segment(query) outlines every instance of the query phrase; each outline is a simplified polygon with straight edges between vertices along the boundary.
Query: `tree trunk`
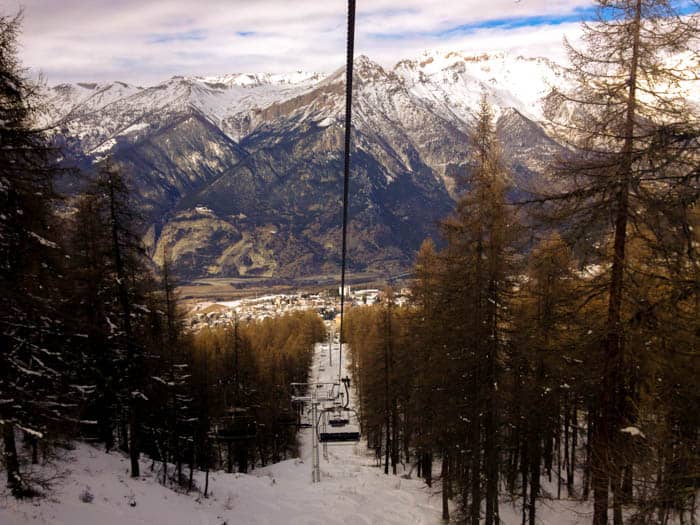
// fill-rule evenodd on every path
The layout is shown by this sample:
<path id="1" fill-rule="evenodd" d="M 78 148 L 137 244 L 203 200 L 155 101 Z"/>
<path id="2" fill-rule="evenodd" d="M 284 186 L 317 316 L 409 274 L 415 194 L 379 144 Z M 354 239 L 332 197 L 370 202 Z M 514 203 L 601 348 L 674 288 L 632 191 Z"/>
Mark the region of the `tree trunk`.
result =
<path id="1" fill-rule="evenodd" d="M 578 416 L 575 402 L 572 407 L 572 414 L 571 418 L 572 422 L 571 439 L 571 447 L 569 459 L 570 470 L 567 475 L 567 491 L 570 498 L 573 495 L 576 466 L 576 454 L 578 442 Z"/>
<path id="2" fill-rule="evenodd" d="M 537 434 L 539 429 L 534 427 L 533 432 L 534 436 L 531 440 L 530 467 L 530 495 L 528 508 L 529 520 L 529 525 L 535 525 L 536 509 L 536 503 L 540 490 L 540 478 L 541 448 L 541 440 Z"/>
<path id="3" fill-rule="evenodd" d="M 233 448 L 232 441 L 228 440 L 230 441 L 227 441 L 227 461 L 226 472 L 228 473 L 232 473 L 233 471 Z"/>
<path id="4" fill-rule="evenodd" d="M 208 461 L 205 468 L 205 479 L 204 498 L 208 498 L 209 477 L 209 468 Z"/>
<path id="5" fill-rule="evenodd" d="M 594 525 L 607 525 L 608 490 L 610 482 L 610 471 L 617 469 L 612 460 L 613 436 L 622 420 L 619 410 L 622 405 L 619 399 L 620 384 L 623 374 L 624 339 L 622 333 L 621 314 L 624 273 L 626 260 L 627 227 L 629 216 L 629 191 L 631 185 L 634 149 L 634 133 L 636 114 L 636 96 L 639 55 L 642 0 L 636 0 L 632 33 L 632 54 L 629 68 L 628 89 L 622 163 L 620 167 L 619 188 L 616 199 L 616 210 L 613 255 L 609 296 L 607 324 L 607 339 L 605 347 L 604 363 L 600 403 L 600 411 L 593 437 L 593 454 Z"/>
<path id="6" fill-rule="evenodd" d="M 432 453 L 424 453 L 422 457 L 423 467 L 423 471 L 426 484 L 430 487 L 432 486 L 432 463 L 433 459 L 432 457 Z"/>
<path id="7" fill-rule="evenodd" d="M 392 447 L 391 456 L 392 468 L 392 472 L 395 476 L 397 473 L 397 467 L 399 450 L 398 437 L 398 418 L 397 401 L 395 397 L 392 401 Z"/>
<path id="8" fill-rule="evenodd" d="M 591 484 L 593 489 L 594 505 L 594 514 L 593 525 L 607 525 L 608 521 L 608 494 L 609 476 L 608 469 L 609 463 L 607 455 L 608 451 L 607 438 L 609 433 L 607 431 L 608 426 L 606 421 L 602 417 L 598 417 L 593 429 L 592 437 L 591 456 Z"/>
<path id="9" fill-rule="evenodd" d="M 471 501 L 470 517 L 472 525 L 479 525 L 480 521 L 481 494 L 480 475 L 481 470 L 480 451 L 480 429 L 478 411 L 478 406 L 477 406 L 472 417 L 471 428 Z"/>
<path id="10" fill-rule="evenodd" d="M 130 410 L 129 425 L 129 450 L 131 470 L 131 477 L 136 478 L 140 476 L 139 455 L 138 429 L 137 400 L 132 399 Z"/>
<path id="11" fill-rule="evenodd" d="M 562 476 L 561 472 L 562 468 L 561 447 L 561 425 L 560 416 L 558 413 L 556 423 L 555 443 L 557 464 L 557 474 L 556 478 L 557 484 L 557 499 L 561 499 L 561 494 Z M 561 407 L 557 406 L 557 412 L 560 412 L 560 408 Z"/>
<path id="12" fill-rule="evenodd" d="M 496 398 L 497 392 L 495 387 L 496 383 L 496 347 L 497 343 L 495 331 L 492 335 L 494 342 L 492 347 L 489 352 L 487 366 L 488 366 L 487 387 L 489 392 L 488 409 L 485 425 L 485 436 L 486 482 L 486 514 L 485 525 L 493 525 L 497 519 L 498 511 L 498 452 L 496 440 L 498 433 L 497 429 Z"/>
<path id="13" fill-rule="evenodd" d="M 521 448 L 522 448 L 520 467 L 521 475 L 521 480 L 522 514 L 521 521 L 522 525 L 526 525 L 527 521 L 527 516 L 528 502 L 527 498 L 528 476 L 528 470 L 530 467 L 528 449 L 530 442 L 529 432 L 523 435 Z"/>
<path id="14" fill-rule="evenodd" d="M 161 454 L 162 455 L 163 475 L 163 485 L 166 486 L 167 484 L 168 465 L 167 460 L 167 455 L 165 450 L 163 450 Z"/>
<path id="15" fill-rule="evenodd" d="M 567 401 L 564 405 L 564 471 L 566 475 L 567 481 L 567 492 L 568 490 L 568 486 L 569 480 L 572 476 L 571 472 L 570 453 L 570 413 L 568 403 Z"/>
<path id="16" fill-rule="evenodd" d="M 7 478 L 7 485 L 12 495 L 16 497 L 21 497 L 23 492 L 22 484 L 19 469 L 19 463 L 14 432 L 14 425 L 6 421 L 2 426 L 3 430 L 4 462 Z"/>
<path id="17" fill-rule="evenodd" d="M 188 492 L 189 491 L 191 491 L 193 487 L 193 483 L 194 461 L 194 448 L 192 448 L 190 456 L 189 467 Z"/>
<path id="18" fill-rule="evenodd" d="M 591 447 L 594 423 L 593 422 L 595 416 L 590 403 L 589 404 L 587 415 L 586 443 L 585 450 L 585 460 L 582 493 L 582 500 L 587 501 L 589 497 L 591 480 L 592 461 L 591 452 L 592 452 Z"/>
<path id="19" fill-rule="evenodd" d="M 611 473 L 611 481 L 613 493 L 613 525 L 623 525 L 622 506 L 621 479 L 620 472 L 616 469 Z"/>
<path id="20" fill-rule="evenodd" d="M 445 522 L 449 522 L 449 505 L 448 505 L 450 493 L 450 477 L 448 456 L 443 451 L 442 458 L 441 474 L 442 486 L 442 518 Z"/>

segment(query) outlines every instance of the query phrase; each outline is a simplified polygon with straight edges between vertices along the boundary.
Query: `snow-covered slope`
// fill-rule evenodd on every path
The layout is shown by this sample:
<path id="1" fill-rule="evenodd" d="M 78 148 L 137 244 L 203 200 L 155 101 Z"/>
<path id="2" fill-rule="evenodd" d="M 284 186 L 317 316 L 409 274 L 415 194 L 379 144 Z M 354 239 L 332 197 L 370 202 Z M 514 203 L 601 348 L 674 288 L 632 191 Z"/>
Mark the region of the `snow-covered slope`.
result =
<path id="1" fill-rule="evenodd" d="M 456 52 L 426 52 L 416 60 L 405 60 L 398 63 L 394 70 L 404 81 L 415 98 L 431 102 L 444 118 L 457 118 L 465 122 L 471 121 L 474 110 L 478 105 L 482 93 L 487 94 L 490 102 L 498 111 L 511 107 L 534 120 L 542 120 L 542 100 L 554 86 L 561 86 L 564 76 L 562 68 L 546 58 L 528 58 L 501 53 L 489 55 L 474 55 Z"/>
<path id="2" fill-rule="evenodd" d="M 117 453 L 107 454 L 88 445 L 80 444 L 60 466 L 69 469 L 61 485 L 51 497 L 41 501 L 16 501 L 0 494 L 0 522 L 4 525 L 139 525 L 160 523 L 178 525 L 251 525 L 255 524 L 282 525 L 411 524 L 439 524 L 440 500 L 418 481 L 385 476 L 379 469 L 370 466 L 371 458 L 360 455 L 352 463 L 342 463 L 333 451 L 329 462 L 322 465 L 323 482 L 312 485 L 310 477 L 310 464 L 302 460 L 290 460 L 246 474 L 212 473 L 210 477 L 210 497 L 206 499 L 198 493 L 180 494 L 158 484 L 155 473 L 149 471 L 150 462 L 142 462 L 144 474 L 140 479 L 130 479 L 128 472 L 128 459 Z M 90 502 L 84 502 L 80 497 L 88 492 L 95 498 Z M 196 485 L 203 487 L 203 476 L 198 472 Z"/>
<path id="3" fill-rule="evenodd" d="M 373 456 L 367 451 L 365 443 L 328 447 L 328 460 L 321 458 L 321 482 L 316 484 L 311 481 L 311 451 L 309 430 L 304 430 L 301 439 L 302 456 L 244 474 L 212 473 L 210 477 L 210 497 L 206 499 L 197 493 L 180 494 L 158 484 L 155 473 L 150 471 L 150 462 L 142 462 L 143 477 L 132 480 L 128 474 L 128 459 L 120 453 L 107 454 L 89 445 L 80 444 L 58 466 L 69 471 L 52 497 L 39 501 L 19 502 L 0 494 L 0 524 L 7 525 L 49 524 L 54 525 L 139 525 L 160 523 L 183 525 L 368 525 L 372 524 L 393 525 L 436 525 L 440 523 L 441 499 L 420 481 L 384 475 L 382 470 L 374 466 Z M 311 374 L 314 379 L 329 379 L 331 369 L 321 365 L 323 347 L 319 344 Z M 196 473 L 197 487 L 204 488 L 203 473 Z M 86 492 L 94 496 L 91 502 L 84 502 Z M 339 357 L 337 344 L 334 350 L 335 363 Z"/>
<path id="4" fill-rule="evenodd" d="M 149 461 L 142 461 L 143 476 L 137 480 L 129 478 L 129 458 L 118 452 L 107 454 L 90 445 L 80 444 L 56 465 L 63 477 L 51 496 L 43 500 L 17 501 L 0 491 L 0 524 L 5 525 L 148 525 L 157 523 L 179 525 L 437 525 L 441 522 L 441 498 L 438 480 L 434 489 L 427 488 L 422 481 L 404 476 L 386 475 L 374 465 L 374 458 L 365 444 L 328 446 L 328 460 L 321 455 L 321 483 L 311 482 L 311 451 L 309 430 L 304 430 L 301 437 L 301 458 L 289 460 L 244 474 L 211 473 L 210 478 L 210 497 L 205 499 L 199 491 L 183 495 L 160 485 Z M 538 523 L 545 525 L 583 525 L 591 522 L 591 504 L 572 499 L 541 501 L 538 506 Z M 322 381 L 332 380 L 337 368 L 325 365 L 328 359 L 326 345 L 317 345 L 311 375 L 312 379 Z M 513 525 L 521 523 L 521 508 L 502 500 L 499 511 L 502 524 Z M 195 479 L 200 490 L 204 487 L 204 475 L 198 472 Z M 338 344 L 333 347 L 333 362 L 338 363 Z M 543 488 L 553 495 L 557 492 L 547 485 Z"/>

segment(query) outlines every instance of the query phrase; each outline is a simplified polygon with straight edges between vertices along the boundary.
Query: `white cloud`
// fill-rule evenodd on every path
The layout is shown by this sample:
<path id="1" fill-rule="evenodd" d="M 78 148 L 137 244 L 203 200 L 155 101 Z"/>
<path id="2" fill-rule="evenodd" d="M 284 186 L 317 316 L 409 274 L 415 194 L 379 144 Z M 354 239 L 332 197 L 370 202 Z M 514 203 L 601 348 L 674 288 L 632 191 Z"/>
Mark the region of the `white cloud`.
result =
<path id="1" fill-rule="evenodd" d="M 303 70 L 330 71 L 344 62 L 346 0 L 336 0 L 155 0 L 147 2 L 133 0 L 21 0 L 25 10 L 22 55 L 25 65 L 42 70 L 52 83 L 63 81 L 116 79 L 151 82 L 177 74 L 216 74 L 238 71 L 278 71 Z M 358 2 L 357 37 L 356 51 L 388 65 L 428 48 L 465 49 L 480 51 L 507 49 L 521 54 L 561 59 L 564 53 L 561 44 L 563 33 L 577 34 L 577 23 L 542 24 L 511 28 L 502 24 L 492 28 L 480 27 L 490 21 L 529 20 L 534 24 L 541 17 L 568 17 L 591 4 L 590 0 L 459 0 L 374 0 Z M 6 13 L 19 9 L 20 0 L 10 0 L 5 7 Z"/>

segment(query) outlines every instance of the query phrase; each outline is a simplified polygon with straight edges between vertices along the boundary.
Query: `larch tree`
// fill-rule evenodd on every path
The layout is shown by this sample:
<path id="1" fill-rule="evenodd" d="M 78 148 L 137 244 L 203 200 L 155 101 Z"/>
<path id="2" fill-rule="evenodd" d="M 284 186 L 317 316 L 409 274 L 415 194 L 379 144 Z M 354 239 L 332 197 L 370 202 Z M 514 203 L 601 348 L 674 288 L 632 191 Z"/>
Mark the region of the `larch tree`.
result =
<path id="1" fill-rule="evenodd" d="M 581 364 L 580 335 L 588 329 L 577 322 L 582 313 L 579 308 L 586 299 L 578 299 L 579 287 L 571 251 L 556 233 L 541 241 L 529 254 L 527 270 L 522 279 L 514 306 L 512 344 L 507 360 L 508 376 L 505 388 L 509 396 L 505 412 L 510 424 L 508 475 L 508 485 L 512 496 L 517 497 L 516 479 L 519 473 L 521 479 L 520 492 L 523 503 L 523 523 L 535 524 L 537 503 L 542 494 L 540 480 L 543 468 L 551 472 L 551 458 L 558 454 L 552 451 L 560 441 L 561 426 L 565 431 L 564 460 L 567 472 L 567 487 L 571 496 L 577 449 L 577 406 L 581 393 L 581 382 L 574 376 Z M 563 463 L 557 460 L 557 470 Z M 557 475 L 558 487 L 562 476 Z M 590 323 L 590 316 L 583 317 Z"/>
<path id="2" fill-rule="evenodd" d="M 459 395 L 466 412 L 457 416 L 467 421 L 466 442 L 470 464 L 462 470 L 469 473 L 462 481 L 468 481 L 469 514 L 471 523 L 479 524 L 482 502 L 485 502 L 485 524 L 490 525 L 498 520 L 499 460 L 500 423 L 499 418 L 499 384 L 501 373 L 501 356 L 507 343 L 503 335 L 508 316 L 507 304 L 511 295 L 517 225 L 515 214 L 508 210 L 505 197 L 507 171 L 502 161 L 500 149 L 495 134 L 492 110 L 485 97 L 481 101 L 471 139 L 472 153 L 468 182 L 469 188 L 458 202 L 456 212 L 441 225 L 448 245 L 440 254 L 450 286 L 445 287 L 449 294 L 444 305 L 452 319 L 445 328 L 449 334 L 453 362 L 458 362 L 464 390 Z"/>
<path id="3" fill-rule="evenodd" d="M 94 437 L 105 445 L 107 452 L 114 447 L 114 442 L 119 377 L 114 371 L 118 353 L 112 342 L 114 322 L 119 318 L 112 292 L 113 281 L 110 277 L 109 259 L 110 247 L 104 202 L 97 193 L 88 193 L 76 199 L 67 238 L 67 245 L 71 255 L 69 273 L 73 288 L 70 306 L 75 323 L 80 326 L 80 331 L 84 336 L 79 342 L 84 358 L 78 371 L 90 395 L 82 409 L 84 419 L 94 421 L 96 426 L 86 430 L 85 435 Z"/>
<path id="4" fill-rule="evenodd" d="M 629 373 L 633 366 L 631 351 L 627 343 L 630 329 L 629 318 L 634 315 L 637 280 L 633 278 L 637 266 L 627 249 L 631 239 L 638 236 L 646 220 L 665 214 L 676 193 L 682 192 L 694 203 L 698 194 L 697 121 L 683 94 L 695 78 L 691 65 L 697 58 L 698 18 L 678 13 L 685 3 L 662 0 L 599 0 L 597 4 L 595 21 L 583 25 L 582 50 L 567 44 L 575 86 L 567 93 L 557 92 L 551 98 L 549 107 L 559 119 L 560 137 L 568 142 L 571 151 L 554 170 L 565 179 L 570 189 L 557 195 L 547 195 L 544 200 L 559 202 L 558 219 L 569 227 L 568 239 L 578 242 L 579 248 L 605 269 L 607 280 L 607 318 L 602 339 L 602 369 L 597 398 L 592 447 L 592 486 L 594 494 L 594 525 L 607 524 L 610 486 L 614 495 L 614 522 L 622 523 L 622 478 L 632 475 L 625 469 L 631 468 L 618 453 L 628 436 L 620 430 L 636 424 L 635 404 L 629 402 L 637 387 Z M 663 235 L 647 237 L 655 245 L 666 241 Z"/>

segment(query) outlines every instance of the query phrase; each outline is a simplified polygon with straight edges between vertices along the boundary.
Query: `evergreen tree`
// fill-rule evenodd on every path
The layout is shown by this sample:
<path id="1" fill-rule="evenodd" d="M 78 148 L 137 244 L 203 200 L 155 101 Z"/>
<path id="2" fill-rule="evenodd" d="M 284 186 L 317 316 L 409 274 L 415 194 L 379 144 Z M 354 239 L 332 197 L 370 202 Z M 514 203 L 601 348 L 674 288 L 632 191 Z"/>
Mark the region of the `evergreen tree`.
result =
<path id="1" fill-rule="evenodd" d="M 179 307 L 169 255 L 166 251 L 163 255 L 163 264 L 160 270 L 160 288 L 149 296 L 149 308 L 145 333 L 144 354 L 146 369 L 147 401 L 144 408 L 148 415 L 144 420 L 142 447 L 153 459 L 160 458 L 163 470 L 162 481 L 164 485 L 168 482 L 168 462 L 175 464 L 175 474 L 173 478 L 177 484 L 191 489 L 195 457 L 195 438 L 198 416 L 194 406 L 195 386 L 192 381 L 193 351 L 191 339 L 184 331 L 184 316 Z M 186 460 L 189 464 L 190 470 L 189 480 L 184 478 L 183 465 Z"/>
<path id="2" fill-rule="evenodd" d="M 114 441 L 114 429 L 119 432 L 121 449 L 130 450 L 132 475 L 138 476 L 138 440 L 140 433 L 139 411 L 145 398 L 144 356 L 148 334 L 149 296 L 155 286 L 140 239 L 138 216 L 130 199 L 130 191 L 120 171 L 108 161 L 101 168 L 85 194 L 77 199 L 70 244 L 75 255 L 71 264 L 71 274 L 76 284 L 74 292 L 74 314 L 81 324 L 86 337 L 82 342 L 86 355 L 81 372 L 96 386 L 86 412 L 97 421 L 98 436 L 110 449 Z"/>
<path id="3" fill-rule="evenodd" d="M 22 430 L 34 449 L 33 460 L 37 461 L 36 451 L 37 441 L 47 439 L 74 417 L 75 408 L 69 385 L 73 356 L 68 350 L 63 301 L 67 287 L 63 275 L 62 262 L 64 253 L 58 242 L 56 219 L 52 214 L 52 204 L 55 198 L 52 181 L 58 170 L 53 162 L 54 153 L 42 131 L 33 128 L 33 118 L 36 108 L 38 87 L 27 78 L 17 59 L 17 39 L 20 27 L 20 16 L 12 18 L 2 15 L 0 19 L 0 297 L 0 424 L 3 434 L 4 461 L 8 486 L 12 494 L 19 497 L 33 493 L 30 484 L 21 476 L 14 432 Z"/>
<path id="4" fill-rule="evenodd" d="M 68 248 L 70 252 L 69 275 L 74 287 L 72 298 L 69 303 L 75 322 L 85 337 L 78 341 L 84 357 L 78 372 L 84 384 L 89 387 L 90 394 L 83 410 L 83 419 L 95 421 L 96 428 L 84 430 L 86 435 L 93 436 L 103 443 L 108 451 L 113 448 L 118 405 L 119 376 L 116 367 L 118 361 L 117 350 L 113 342 L 116 323 L 119 317 L 113 293 L 113 280 L 111 276 L 109 231 L 104 200 L 95 191 L 79 197 L 75 203 L 75 212 L 72 217 L 68 238 Z"/>

